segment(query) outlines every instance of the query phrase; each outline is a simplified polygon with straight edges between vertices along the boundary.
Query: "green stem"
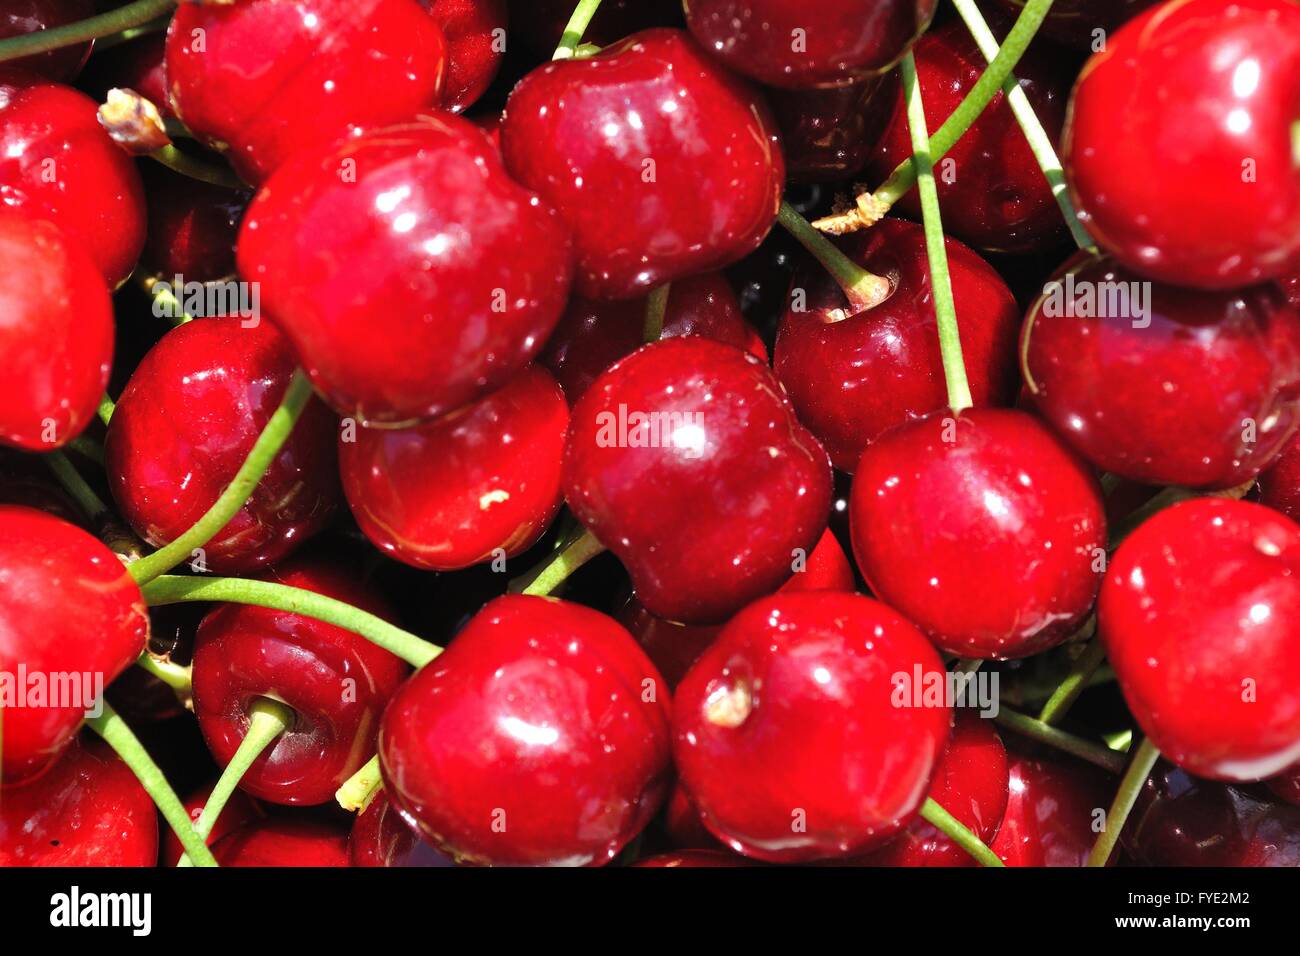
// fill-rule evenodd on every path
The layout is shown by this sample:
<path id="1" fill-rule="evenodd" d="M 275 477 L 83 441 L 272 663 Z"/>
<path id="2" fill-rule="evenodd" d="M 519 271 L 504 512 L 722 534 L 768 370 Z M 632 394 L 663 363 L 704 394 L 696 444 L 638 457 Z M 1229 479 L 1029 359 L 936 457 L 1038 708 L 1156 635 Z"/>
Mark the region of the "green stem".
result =
<path id="1" fill-rule="evenodd" d="M 1107 864 L 1128 817 L 1149 775 L 1160 755 L 1159 751 L 1148 739 L 1144 739 L 1133 756 L 1124 775 L 1106 818 L 1104 830 L 1099 834 L 1086 862 L 1087 867 L 1103 867 Z"/>
<path id="2" fill-rule="evenodd" d="M 104 464 L 104 450 L 102 445 L 84 433 L 66 444 L 66 449 L 77 453 L 94 463 L 101 466 Z"/>
<path id="3" fill-rule="evenodd" d="M 1117 774 L 1122 772 L 1125 762 L 1122 756 L 1107 748 L 1066 732 L 1023 714 L 1001 707 L 995 717 L 995 722 L 1021 735 L 1073 755 Z"/>
<path id="4" fill-rule="evenodd" d="M 175 833 L 187 854 L 201 867 L 216 867 L 217 863 L 205 843 L 195 830 L 187 810 L 166 779 L 163 773 L 122 718 L 105 701 L 101 716 L 86 719 L 86 725 L 103 738 L 131 769 Z"/>
<path id="5" fill-rule="evenodd" d="M 580 0 L 566 25 L 559 44 L 552 59 L 556 60 L 572 58 L 590 22 L 599 8 L 601 0 Z"/>
<path id="6" fill-rule="evenodd" d="M 146 293 L 153 299 L 154 306 L 153 310 L 155 314 L 161 312 L 174 327 L 190 322 L 194 318 L 185 312 L 183 304 L 176 296 L 168 284 L 150 278 L 144 284 Z"/>
<path id="7" fill-rule="evenodd" d="M 115 408 L 115 404 L 111 398 L 106 393 L 101 399 L 97 410 L 97 414 L 103 424 L 108 427 Z"/>
<path id="8" fill-rule="evenodd" d="M 667 306 L 671 287 L 671 283 L 665 283 L 653 289 L 647 298 L 643 331 L 643 342 L 648 344 L 658 341 L 662 336 Z"/>
<path id="9" fill-rule="evenodd" d="M 520 581 L 529 581 L 517 592 L 527 595 L 548 596 L 582 566 L 607 549 L 588 531 L 584 529 L 582 534 L 563 548 L 535 573 L 531 572 L 523 576 Z"/>
<path id="10" fill-rule="evenodd" d="M 983 866 L 992 867 L 1005 867 L 1003 861 L 974 833 L 967 828 L 932 798 L 927 797 L 920 811 L 921 817 L 945 834 Z"/>
<path id="11" fill-rule="evenodd" d="M 158 660 L 145 651 L 136 659 L 136 665 L 158 679 L 180 695 L 188 696 L 192 690 L 192 667 Z"/>
<path id="12" fill-rule="evenodd" d="M 1118 752 L 1127 752 L 1131 747 L 1134 735 L 1132 728 L 1126 730 L 1114 732 L 1103 736 L 1103 739 L 1109 748 Z"/>
<path id="13" fill-rule="evenodd" d="M 99 53 L 143 36 L 164 31 L 168 28 L 171 19 L 170 15 L 165 15 L 138 26 L 123 30 L 117 33 L 97 38 L 95 42 L 95 52 Z"/>
<path id="14" fill-rule="evenodd" d="M 176 0 L 138 0 L 130 4 L 84 20 L 54 28 L 7 38 L 0 41 L 0 63 L 85 42 L 145 24 L 171 10 L 176 4 Z"/>
<path id="15" fill-rule="evenodd" d="M 335 797 L 340 806 L 350 812 L 363 812 L 378 791 L 382 786 L 382 776 L 378 754 L 376 754 L 335 792 Z"/>
<path id="16" fill-rule="evenodd" d="M 151 159 L 186 177 L 214 185 L 235 190 L 244 188 L 242 181 L 228 168 L 199 160 L 183 152 L 173 145 L 167 145 L 146 154 Z"/>
<path id="17" fill-rule="evenodd" d="M 1099 638 L 1094 638 L 1075 661 L 1070 672 L 1049 698 L 1039 714 L 1038 720 L 1045 724 L 1051 725 L 1063 718 L 1078 698 L 1106 657 L 1105 647 Z"/>
<path id="18" fill-rule="evenodd" d="M 100 498 L 61 451 L 56 451 L 42 457 L 62 486 L 76 502 L 93 524 L 98 525 L 110 512 L 108 505 Z"/>
<path id="19" fill-rule="evenodd" d="M 874 307 L 887 299 L 891 291 L 889 280 L 870 272 L 853 262 L 838 247 L 812 226 L 787 202 L 782 200 L 778 212 L 777 221 L 830 273 L 854 307 L 853 314 Z"/>

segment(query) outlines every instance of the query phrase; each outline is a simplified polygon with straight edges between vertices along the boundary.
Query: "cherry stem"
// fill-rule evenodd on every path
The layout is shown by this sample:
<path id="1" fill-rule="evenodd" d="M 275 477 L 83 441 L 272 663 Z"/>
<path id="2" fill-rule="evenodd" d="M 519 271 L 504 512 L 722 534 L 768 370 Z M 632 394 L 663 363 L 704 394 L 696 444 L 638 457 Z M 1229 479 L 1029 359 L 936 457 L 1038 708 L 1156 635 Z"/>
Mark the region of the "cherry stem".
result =
<path id="1" fill-rule="evenodd" d="M 115 409 L 115 403 L 106 393 L 101 399 L 97 411 L 97 415 L 105 426 L 109 425 L 112 416 Z"/>
<path id="2" fill-rule="evenodd" d="M 132 564 L 129 569 L 136 582 L 142 585 L 163 574 L 191 556 L 194 550 L 203 547 L 230 522 L 245 504 L 287 439 L 312 394 L 311 385 L 300 368 L 294 373 L 279 407 L 274 412 L 231 482 L 205 514 L 190 528 L 164 547 Z"/>
<path id="3" fill-rule="evenodd" d="M 7 38 L 0 41 L 0 63 L 85 42 L 145 24 L 170 11 L 176 4 L 176 0 L 138 0 L 117 9 L 73 23 L 54 28 Z"/>
<path id="4" fill-rule="evenodd" d="M 75 452 L 94 463 L 101 466 L 104 464 L 104 450 L 101 444 L 84 434 L 72 440 L 65 445 L 66 449 Z"/>
<path id="5" fill-rule="evenodd" d="M 107 703 L 103 702 L 101 716 L 86 719 L 86 726 L 103 738 L 132 771 L 160 811 L 180 841 L 185 852 L 201 867 L 216 867 L 217 863 L 203 840 L 195 830 L 188 812 L 160 769 L 127 724 Z"/>
<path id="6" fill-rule="evenodd" d="M 1130 761 L 1122 779 L 1118 790 L 1105 819 L 1105 828 L 1098 836 L 1090 852 L 1085 865 L 1089 867 L 1105 867 L 1118 841 L 1124 825 L 1144 785 L 1161 753 L 1148 739 L 1144 739 Z"/>
<path id="7" fill-rule="evenodd" d="M 251 705 L 246 733 L 230 762 L 224 769 L 193 826 L 198 836 L 206 843 L 222 811 L 244 775 L 261 754 L 287 729 L 293 726 L 295 719 L 293 710 L 281 702 L 266 698 L 260 698 Z M 184 853 L 176 865 L 182 868 L 194 866 L 188 855 Z"/>
<path id="8" fill-rule="evenodd" d="M 530 580 L 517 593 L 535 596 L 548 596 L 581 567 L 607 549 L 585 528 L 581 535 L 562 548 L 535 573 L 531 572 L 519 580 Z M 515 590 L 512 583 L 511 591 Z"/>
<path id="9" fill-rule="evenodd" d="M 193 317 L 186 313 L 182 302 L 176 297 L 169 284 L 154 278 L 147 278 L 143 283 L 145 292 L 153 299 L 155 315 L 160 311 L 167 316 L 173 327 L 179 326 L 192 321 Z"/>
<path id="10" fill-rule="evenodd" d="M 1116 774 L 1122 773 L 1125 763 L 1123 757 L 1107 747 L 1089 741 L 1023 714 L 1001 707 L 994 718 L 997 723 L 1023 736 L 1071 754 Z"/>
<path id="11" fill-rule="evenodd" d="M 156 658 L 145 650 L 136 661 L 136 665 L 168 686 L 184 701 L 190 697 L 192 690 L 192 667 L 178 664 Z"/>
<path id="12" fill-rule="evenodd" d="M 913 160 L 917 173 L 933 299 L 949 406 L 955 414 L 973 405 L 963 358 L 936 185 L 934 181 L 929 139 L 914 57 L 909 51 L 900 63 L 913 151 Z"/>
<path id="13" fill-rule="evenodd" d="M 98 37 L 95 42 L 95 52 L 100 52 L 131 41 L 140 37 L 166 30 L 170 23 L 171 15 L 163 15 L 139 26 L 134 26 L 116 33 Z"/>
<path id="14" fill-rule="evenodd" d="M 966 827 L 933 799 L 927 797 L 920 810 L 920 816 L 945 834 L 980 864 L 989 867 L 1005 867 L 1004 862 L 974 833 Z"/>
<path id="15" fill-rule="evenodd" d="M 874 307 L 887 299 L 891 291 L 888 279 L 871 273 L 854 262 L 820 232 L 815 229 L 787 202 L 782 200 L 776 220 L 830 273 L 854 307 L 854 314 Z"/>
<path id="16" fill-rule="evenodd" d="M 553 55 L 552 60 L 558 60 L 573 58 L 576 50 L 590 22 L 599 8 L 601 0 L 580 0 L 566 25 L 559 44 Z"/>
<path id="17" fill-rule="evenodd" d="M 217 186 L 237 190 L 244 188 L 243 182 L 228 168 L 197 159 L 169 144 L 146 154 L 149 158 L 186 177 Z"/>
<path id="18" fill-rule="evenodd" d="M 645 315 L 643 330 L 643 342 L 647 344 L 659 341 L 662 336 L 671 283 L 665 283 L 650 292 L 646 302 Z"/>
<path id="19" fill-rule="evenodd" d="M 97 526 L 111 514 L 109 507 L 95 492 L 71 463 L 63 452 L 56 451 L 42 457 L 61 485 L 76 502 L 93 525 Z"/>
<path id="20" fill-rule="evenodd" d="M 1063 718 L 1078 698 L 1106 657 L 1105 647 L 1099 638 L 1094 638 L 1075 661 L 1070 672 L 1049 698 L 1041 710 L 1037 720 L 1049 725 L 1056 723 Z"/>
<path id="21" fill-rule="evenodd" d="M 226 602 L 262 607 L 297 614 L 337 626 L 361 636 L 417 668 L 421 667 L 442 652 L 441 648 L 366 611 L 316 592 L 267 581 L 227 577 L 204 578 L 172 575 L 163 575 L 142 586 L 142 593 L 150 607 L 187 602 Z"/>
<path id="22" fill-rule="evenodd" d="M 335 798 L 341 807 L 350 812 L 360 813 L 366 809 L 375 795 L 382 787 L 382 776 L 378 754 L 376 754 L 335 792 Z"/>
<path id="23" fill-rule="evenodd" d="M 1132 728 L 1102 736 L 1109 748 L 1118 752 L 1127 752 L 1131 747 L 1134 734 Z"/>

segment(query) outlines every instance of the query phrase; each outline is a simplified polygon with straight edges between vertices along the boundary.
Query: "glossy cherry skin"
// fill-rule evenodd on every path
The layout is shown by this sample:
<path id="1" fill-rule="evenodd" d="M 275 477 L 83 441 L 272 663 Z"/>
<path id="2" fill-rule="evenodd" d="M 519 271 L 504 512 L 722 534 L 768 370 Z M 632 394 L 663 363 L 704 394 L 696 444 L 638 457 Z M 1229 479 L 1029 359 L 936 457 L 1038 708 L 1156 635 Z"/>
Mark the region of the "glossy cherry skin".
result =
<path id="1" fill-rule="evenodd" d="M 650 820 L 667 792 L 670 772 L 669 691 L 662 678 L 625 630 L 599 612 L 559 600 L 513 595 L 494 600 L 475 616 L 443 653 L 402 686 L 384 715 L 378 746 L 386 788 L 396 805 L 418 821 L 423 837 L 462 863 L 501 865 L 598 865 L 608 862 Z"/>
<path id="2" fill-rule="evenodd" d="M 352 632 L 299 614 L 230 603 L 211 612 L 202 622 L 195 641 L 193 680 L 195 712 L 207 743 L 220 764 L 229 763 L 247 731 L 250 706 L 260 697 L 280 700 L 294 711 L 294 724 L 267 748 L 241 779 L 240 787 L 253 796 L 278 804 L 309 805 L 324 803 L 372 754 L 382 711 L 410 670 L 402 660 Z M 390 620 L 395 616 L 382 598 L 359 583 L 354 568 L 314 558 L 285 565 L 268 574 L 267 580 L 326 595 Z"/>
<path id="3" fill-rule="evenodd" d="M 349 867 L 348 830 L 320 822 L 286 817 L 275 817 L 246 826 L 226 835 L 213 846 L 213 853 L 220 866 L 273 868 L 288 867 Z"/>
<path id="4" fill-rule="evenodd" d="M 686 868 L 743 867 L 755 864 L 733 854 L 702 849 L 695 850 L 676 851 L 645 858 L 630 865 L 635 868 Z"/>
<path id="5" fill-rule="evenodd" d="M 110 287 L 115 287 L 129 275 L 141 251 L 145 235 L 145 204 L 140 178 L 132 159 L 113 141 L 98 122 L 96 103 L 84 94 L 6 65 L 0 66 L 0 205 L 17 208 L 32 217 L 50 220 L 90 255 Z"/>
<path id="6" fill-rule="evenodd" d="M 237 789 L 231 795 L 217 819 L 206 841 L 207 846 L 211 847 L 226 835 L 265 818 L 266 813 L 259 804 L 242 791 Z M 168 827 L 163 835 L 160 862 L 161 867 L 175 867 L 184 854 L 184 849 L 173 831 Z M 189 794 L 183 802 L 192 822 L 197 822 L 216 782 L 212 779 L 210 783 Z"/>
<path id="7" fill-rule="evenodd" d="M 440 105 L 451 112 L 459 113 L 471 106 L 488 88 L 496 74 L 505 49 L 507 18 L 507 0 L 420 0 L 442 31 L 447 50 L 447 69 Z"/>
<path id="8" fill-rule="evenodd" d="M 565 225 L 551 209 L 507 177 L 489 140 L 469 122 L 454 116 L 425 114 L 397 126 L 372 131 L 323 154 L 303 154 L 273 179 L 248 208 L 239 242 L 238 263 L 242 278 L 261 283 L 263 305 L 272 319 L 284 329 L 316 387 L 336 409 L 364 424 L 404 426 L 454 410 L 504 384 L 538 352 L 564 308 L 572 272 L 572 251 Z M 356 182 L 343 182 L 340 172 L 354 170 Z"/>
<path id="9" fill-rule="evenodd" d="M 1300 764 L 1265 782 L 1268 787 L 1276 797 L 1296 806 L 1300 806 Z"/>
<path id="10" fill-rule="evenodd" d="M 645 347 L 617 363 L 597 379 L 574 408 L 564 463 L 564 487 L 570 509 L 628 568 L 640 602 L 655 615 L 684 623 L 718 624 L 748 602 L 779 587 L 792 574 L 794 559 L 809 553 L 825 529 L 831 496 L 831 471 L 824 450 L 799 423 L 776 378 L 756 358 L 733 347 L 694 336 L 664 340 Z"/>
<path id="11" fill-rule="evenodd" d="M 529 366 L 503 388 L 457 411 L 426 424 L 407 429 L 362 429 L 340 435 L 339 462 L 345 494 L 360 528 L 377 548 L 400 561 L 429 570 L 452 571 L 490 560 L 500 548 L 508 558 L 523 553 L 538 540 L 556 514 L 561 502 L 561 463 L 569 419 L 568 405 L 555 379 L 542 367 Z"/>
<path id="12" fill-rule="evenodd" d="M 1096 480 L 1085 466 L 1037 420 L 1022 412 L 998 409 L 968 409 L 955 418 L 943 413 L 893 429 L 865 450 L 854 479 L 850 509 L 853 548 L 858 566 L 873 593 L 917 623 L 943 651 L 965 657 L 1008 659 L 1032 655 L 1059 644 L 1083 623 L 1097 595 L 1106 540 L 1104 508 Z"/>
<path id="13" fill-rule="evenodd" d="M 766 90 L 767 99 L 776 118 L 789 179 L 795 182 L 839 182 L 861 173 L 884 129 L 892 111 L 892 79 L 870 78 L 853 84 L 816 90 Z"/>
<path id="14" fill-rule="evenodd" d="M 894 702 L 896 676 L 943 672 L 942 660 L 918 629 L 881 603 L 852 593 L 785 593 L 755 602 L 733 618 L 678 686 L 673 715 L 674 755 L 683 787 L 699 808 L 704 824 L 733 850 L 765 861 L 794 862 L 852 855 L 879 844 L 905 826 L 920 807 L 950 732 L 951 710 L 946 705 L 907 707 Z"/>
<path id="15" fill-rule="evenodd" d="M 1181 503 L 1152 517 L 1127 537 L 1112 559 L 1098 606 L 1098 629 L 1133 716 L 1165 757 L 1197 776 L 1226 780 L 1257 780 L 1281 772 L 1300 759 L 1300 526 L 1258 504 L 1220 499 L 1200 499 Z"/>
<path id="16" fill-rule="evenodd" d="M 36 779 L 22 784 L 6 779 L 0 804 L 0 867 L 152 867 L 158 860 L 158 817 L 153 802 L 127 765 L 102 741 L 88 734 L 72 742 L 49 770 Z M 16 712 L 8 709 L 6 720 Z"/>
<path id="17" fill-rule="evenodd" d="M 633 33 L 653 27 L 682 26 L 684 22 L 680 0 L 604 0 L 596 11 L 583 35 L 583 42 L 605 47 Z M 512 43 L 517 37 L 534 50 L 549 57 L 559 43 L 575 5 L 567 0 L 509 0 L 509 17 Z"/>
<path id="18" fill-rule="evenodd" d="M 453 862 L 421 839 L 416 825 L 405 817 L 391 802 L 386 791 L 381 790 L 366 809 L 357 815 L 349 840 L 350 866 L 362 867 L 426 868 L 454 866 Z"/>
<path id="19" fill-rule="evenodd" d="M 1119 782 L 1104 770 L 1055 751 L 1029 752 L 1015 746 L 1010 750 L 1009 797 L 1000 827 L 990 847 L 1010 867 L 1083 867 L 1114 797 Z"/>
<path id="20" fill-rule="evenodd" d="M 236 474 L 283 397 L 296 365 L 285 338 L 267 321 L 246 328 L 244 319 L 233 317 L 197 319 L 169 331 L 142 360 L 119 399 L 108 430 L 105 449 L 110 488 L 124 518 L 141 537 L 157 547 L 174 540 L 206 513 Z M 336 462 L 337 420 L 313 397 L 260 483 L 238 513 L 202 550 L 207 571 L 232 575 L 262 569 L 280 560 L 328 523 L 341 501 Z"/>
<path id="21" fill-rule="evenodd" d="M 1300 161 L 1294 153 L 1294 124 L 1300 121 L 1300 8 L 1288 0 L 1246 0 L 1226 6 L 1218 0 L 1193 0 L 1175 5 L 1160 5 L 1126 24 L 1085 67 L 1073 91 L 1062 156 L 1072 196 L 1088 231 L 1125 265 L 1155 280 L 1208 289 L 1233 288 L 1281 274 L 1300 247 Z"/>
<path id="22" fill-rule="evenodd" d="M 149 212 L 147 237 L 141 259 L 142 265 L 170 283 L 179 275 L 187 282 L 205 282 L 225 279 L 235 274 L 235 247 L 241 218 L 250 198 L 248 194 L 203 182 L 176 173 L 158 163 L 151 163 L 144 167 L 144 178 Z"/>
<path id="23" fill-rule="evenodd" d="M 114 348 L 114 320 L 109 292 L 97 267 L 83 250 L 52 224 L 0 207 L 0 287 L 0 373 L 8 384 L 0 409 L 0 443 L 32 451 L 51 451 L 74 439 L 93 419 L 109 378 Z"/>
<path id="24" fill-rule="evenodd" d="M 770 85 L 797 89 L 838 85 L 881 73 L 892 67 L 925 30 L 935 12 L 935 0 L 826 0 L 812 4 L 795 0 L 686 0 L 687 23 L 696 40 L 731 69 Z"/>
<path id="25" fill-rule="evenodd" d="M 166 66 L 172 101 L 178 115 L 208 146 L 225 151 L 237 172 L 249 183 L 259 185 L 295 151 L 323 147 L 360 127 L 368 128 L 401 121 L 421 109 L 439 103 L 446 66 L 446 42 L 435 18 L 416 0 L 239 0 L 221 5 L 188 3 L 179 8 L 168 30 Z"/>
<path id="26" fill-rule="evenodd" d="M 1258 476 L 1259 502 L 1280 511 L 1292 520 L 1300 521 L 1300 432 L 1288 440 L 1270 466 Z"/>
<path id="27" fill-rule="evenodd" d="M 684 32 L 660 28 L 636 34 L 592 57 L 553 62 L 532 72 L 516 86 L 507 103 L 501 134 L 501 151 L 510 174 L 554 205 L 573 227 L 577 251 L 577 292 L 588 299 L 625 299 L 644 295 L 660 284 L 733 263 L 757 247 L 774 222 L 784 184 L 784 167 L 773 118 L 757 92 L 712 63 Z"/>
<path id="28" fill-rule="evenodd" d="M 1144 309 L 1111 307 L 1103 317 L 1073 314 L 1069 289 L 1091 292 L 1109 287 L 1139 288 L 1140 276 L 1108 257 L 1096 259 L 1081 255 L 1069 262 L 1027 314 L 1021 338 L 1022 370 L 1036 408 L 1073 447 L 1100 469 L 1146 484 L 1225 488 L 1250 480 L 1276 456 L 1300 422 L 1300 317 L 1271 283 L 1230 291 L 1189 290 L 1157 282 L 1141 284 Z"/>
<path id="29" fill-rule="evenodd" d="M 794 277 L 774 349 L 774 368 L 804 424 L 823 442 L 836 469 L 853 474 L 864 448 L 890 428 L 948 406 L 923 227 L 914 223 L 888 217 L 866 232 L 857 233 L 838 243 L 850 258 L 872 272 L 891 277 L 892 293 L 881 305 L 844 317 L 851 307 L 829 273 L 816 261 L 804 261 Z M 1020 314 L 1011 292 L 990 265 L 956 240 L 945 241 L 968 381 L 976 405 L 1010 405 L 1016 390 L 1015 343 Z"/>
<path id="30" fill-rule="evenodd" d="M 23 35 L 59 27 L 89 18 L 96 13 L 95 0 L 7 0 L 0 14 L 0 39 Z M 69 81 L 78 73 L 91 52 L 93 41 L 20 58 L 9 62 L 14 66 L 35 72 L 56 81 Z"/>

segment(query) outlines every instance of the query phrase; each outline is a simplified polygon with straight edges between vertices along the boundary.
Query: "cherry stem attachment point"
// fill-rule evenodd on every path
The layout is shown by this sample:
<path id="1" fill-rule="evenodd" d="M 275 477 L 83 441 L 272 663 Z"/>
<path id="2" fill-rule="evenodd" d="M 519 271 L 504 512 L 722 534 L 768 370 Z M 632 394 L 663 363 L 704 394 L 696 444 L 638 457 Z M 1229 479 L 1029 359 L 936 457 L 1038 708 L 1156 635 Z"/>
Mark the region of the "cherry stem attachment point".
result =
<path id="1" fill-rule="evenodd" d="M 994 718 L 997 723 L 1018 734 L 1080 758 L 1116 774 L 1122 773 L 1125 764 L 1124 757 L 1109 748 L 1076 736 L 1023 714 L 1001 707 Z"/>
<path id="2" fill-rule="evenodd" d="M 927 797 L 920 810 L 920 816 L 950 838 L 980 864 L 987 867 L 1005 867 L 1004 862 L 974 833 L 966 827 L 932 798 Z"/>
<path id="3" fill-rule="evenodd" d="M 1094 637 L 1075 661 L 1070 672 L 1049 698 L 1040 712 L 1038 720 L 1049 725 L 1056 723 L 1063 718 L 1076 701 L 1106 657 L 1106 649 L 1100 639 Z"/>
<path id="4" fill-rule="evenodd" d="M 1105 828 L 1098 836 L 1090 852 L 1085 865 L 1089 867 L 1103 867 L 1107 864 L 1128 817 L 1144 785 L 1160 755 L 1159 751 L 1148 739 L 1144 739 L 1135 752 L 1121 780 L 1119 788 L 1105 819 Z"/>
<path id="5" fill-rule="evenodd" d="M 787 202 L 783 200 L 778 210 L 777 221 L 797 241 L 831 274 L 853 307 L 852 314 L 870 309 L 886 300 L 891 292 L 889 280 L 868 271 L 854 262 L 832 242 L 818 231 Z"/>
<path id="6" fill-rule="evenodd" d="M 551 59 L 558 60 L 573 58 L 576 50 L 590 22 L 599 8 L 601 0 L 580 0 L 566 25 L 559 44 Z"/>
<path id="7" fill-rule="evenodd" d="M 360 813 L 364 811 L 383 786 L 379 758 L 376 754 L 335 792 L 335 799 L 342 808 L 350 812 Z"/>
<path id="8" fill-rule="evenodd" d="M 77 44 L 119 33 L 130 28 L 141 26 L 169 12 L 176 4 L 177 0 L 137 0 L 135 2 L 80 21 L 53 28 L 6 38 L 0 41 L 0 63 Z"/>
<path id="9" fill-rule="evenodd" d="M 530 572 L 510 584 L 509 591 L 535 596 L 548 596 L 581 567 L 607 549 L 590 532 L 583 528 L 582 533 L 552 556 L 547 562 L 534 572 Z"/>
<path id="10" fill-rule="evenodd" d="M 642 341 L 647 344 L 659 341 L 662 335 L 668 301 L 671 287 L 671 283 L 665 283 L 652 290 L 647 298 Z"/>

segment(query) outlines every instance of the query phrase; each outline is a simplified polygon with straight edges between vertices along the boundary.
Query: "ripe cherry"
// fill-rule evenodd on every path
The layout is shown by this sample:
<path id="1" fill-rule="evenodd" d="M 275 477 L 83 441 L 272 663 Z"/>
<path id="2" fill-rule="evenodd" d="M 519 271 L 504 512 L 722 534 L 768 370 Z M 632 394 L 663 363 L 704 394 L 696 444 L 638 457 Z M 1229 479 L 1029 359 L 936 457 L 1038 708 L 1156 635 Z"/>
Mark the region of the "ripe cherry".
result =
<path id="1" fill-rule="evenodd" d="M 93 17 L 96 11 L 95 0 L 7 0 L 0 14 L 0 39 L 22 35 L 59 27 Z M 40 74 L 56 81 L 65 82 L 75 77 L 90 55 L 93 41 L 23 57 L 9 62 L 14 66 Z"/>
<path id="2" fill-rule="evenodd" d="M 505 49 L 507 18 L 507 0 L 421 0 L 441 29 L 447 47 L 447 72 L 441 99 L 441 107 L 457 113 L 462 112 L 474 103 L 487 89 L 495 76 Z"/>
<path id="3" fill-rule="evenodd" d="M 232 277 L 235 272 L 235 246 L 241 218 L 250 198 L 247 194 L 182 176 L 155 162 L 143 167 L 149 214 L 147 238 L 141 260 L 144 267 L 170 283 L 179 275 L 187 282 L 208 282 Z M 182 299 L 182 293 L 172 290 Z"/>
<path id="4" fill-rule="evenodd" d="M 1300 433 L 1296 433 L 1283 446 L 1281 451 L 1270 466 L 1258 475 L 1259 502 L 1277 510 L 1293 520 L 1300 521 Z"/>
<path id="5" fill-rule="evenodd" d="M 1009 797 L 1001 825 L 990 847 L 1009 867 L 1083 867 L 1103 824 L 1118 783 L 1107 771 L 1055 751 L 1029 752 L 1019 745 L 1010 750 Z"/>
<path id="6" fill-rule="evenodd" d="M 553 62 L 527 75 L 510 94 L 502 127 L 501 148 L 510 174 L 554 205 L 574 229 L 578 260 L 577 292 L 586 298 L 623 299 L 643 295 L 662 283 L 733 263 L 757 247 L 773 224 L 782 195 L 784 167 L 772 117 L 756 92 L 711 62 L 684 32 L 663 29 L 640 32 L 592 57 Z"/>
<path id="7" fill-rule="evenodd" d="M 809 90 L 768 89 L 767 99 L 776 118 L 789 177 L 794 182 L 838 182 L 857 175 L 865 166 L 891 115 L 893 80 L 881 77 L 832 88 Z"/>
<path id="8" fill-rule="evenodd" d="M 437 851 L 420 838 L 417 826 L 392 804 L 386 791 L 381 790 L 372 800 L 369 806 L 355 818 L 349 841 L 350 866 L 359 867 L 388 867 L 401 868 L 448 867 L 454 865 L 450 859 Z"/>
<path id="9" fill-rule="evenodd" d="M 583 34 L 583 42 L 605 47 L 638 31 L 654 27 L 679 27 L 684 25 L 681 2 L 677 0 L 603 0 Z M 549 57 L 558 45 L 575 6 L 570 0 L 509 0 L 509 17 L 512 43 L 518 37 L 534 51 Z"/>
<path id="10" fill-rule="evenodd" d="M 266 813 L 259 804 L 238 788 L 232 793 L 215 822 L 206 842 L 209 848 L 226 835 L 264 818 Z M 163 837 L 160 864 L 166 867 L 175 867 L 184 854 L 184 849 L 173 831 L 168 827 Z M 197 822 L 216 782 L 212 781 L 189 794 L 183 803 L 192 822 Z"/>
<path id="11" fill-rule="evenodd" d="M 273 817 L 246 826 L 229 833 L 213 846 L 213 853 L 221 867 L 345 867 L 349 866 L 348 845 L 348 831 L 344 828 L 315 820 L 286 817 Z"/>

